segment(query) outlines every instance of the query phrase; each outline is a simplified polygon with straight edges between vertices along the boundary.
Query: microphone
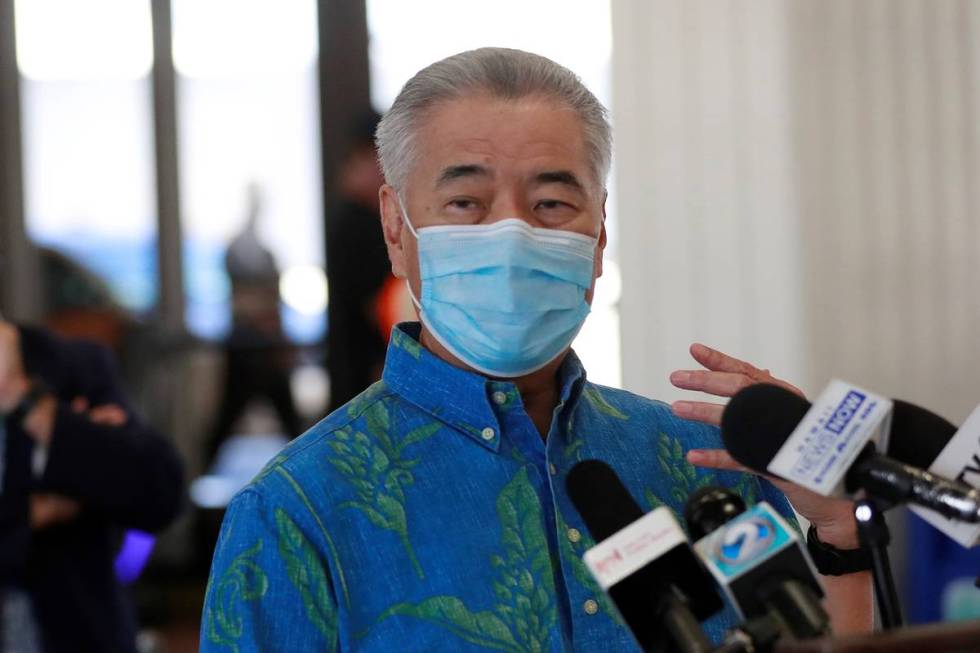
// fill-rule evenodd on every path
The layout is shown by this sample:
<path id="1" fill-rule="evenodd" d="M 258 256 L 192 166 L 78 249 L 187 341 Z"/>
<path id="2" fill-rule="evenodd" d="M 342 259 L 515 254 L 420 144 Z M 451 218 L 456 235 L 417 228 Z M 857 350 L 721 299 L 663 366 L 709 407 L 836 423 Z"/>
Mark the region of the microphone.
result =
<path id="1" fill-rule="evenodd" d="M 841 480 L 847 494 L 862 489 L 875 498 L 894 503 L 913 503 L 959 521 L 980 523 L 980 492 L 964 483 L 942 477 L 908 463 L 877 453 L 873 444 L 867 442 L 870 422 L 859 421 L 878 407 L 870 403 L 864 408 L 856 399 L 846 411 L 821 397 L 814 406 L 794 393 L 774 385 L 760 384 L 745 388 L 733 396 L 722 416 L 722 438 L 726 448 L 737 461 L 760 473 L 771 473 L 807 487 L 823 495 L 833 495 Z M 955 428 L 943 419 L 911 404 L 896 402 L 889 437 L 889 451 L 896 451 L 921 463 L 917 442 L 932 438 L 925 455 L 930 455 L 937 441 L 947 442 Z"/>
<path id="2" fill-rule="evenodd" d="M 936 438 L 927 452 L 922 454 L 922 467 L 928 467 L 929 472 L 951 478 L 975 487 L 980 483 L 980 406 L 967 419 L 959 430 L 952 434 L 955 429 L 952 425 L 947 426 L 952 438 L 940 443 L 941 438 Z M 980 524 L 965 523 L 949 519 L 933 511 L 913 505 L 910 509 L 933 526 L 967 549 L 980 543 Z M 907 460 L 897 455 L 900 460 Z"/>
<path id="3" fill-rule="evenodd" d="M 797 640 L 819 637 L 830 633 L 830 619 L 820 601 L 824 594 L 812 562 L 795 530 L 767 503 L 761 502 L 747 510 L 741 497 L 726 488 L 709 486 L 698 489 L 690 496 L 685 506 L 685 520 L 693 537 L 698 534 L 694 548 L 746 623 L 745 630 L 759 632 L 758 625 L 770 626 L 770 637 L 774 639 L 783 633 Z M 777 632 L 771 633 L 772 621 L 776 624 Z"/>
<path id="4" fill-rule="evenodd" d="M 686 536 L 668 508 L 661 507 L 645 515 L 612 469 L 601 461 L 587 460 L 578 463 L 571 469 L 566 480 L 567 491 L 590 533 L 599 544 L 587 551 L 583 559 L 601 587 L 608 594 L 643 650 L 669 650 L 687 653 L 702 653 L 713 650 L 699 623 L 722 609 L 723 604 L 715 589 L 712 578 L 690 546 Z"/>

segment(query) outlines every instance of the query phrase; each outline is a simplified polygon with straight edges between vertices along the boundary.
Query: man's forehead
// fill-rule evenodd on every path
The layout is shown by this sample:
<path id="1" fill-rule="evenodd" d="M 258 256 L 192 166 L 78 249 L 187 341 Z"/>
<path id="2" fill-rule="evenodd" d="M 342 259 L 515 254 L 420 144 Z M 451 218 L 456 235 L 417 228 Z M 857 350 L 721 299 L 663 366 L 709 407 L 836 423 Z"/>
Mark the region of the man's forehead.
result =
<path id="1" fill-rule="evenodd" d="M 586 192 L 586 187 L 583 178 L 573 170 L 544 165 L 531 167 L 523 173 L 521 181 L 533 186 L 537 186 L 549 184 L 559 184 L 580 192 Z M 451 164 L 442 168 L 436 176 L 435 185 L 437 189 L 448 187 L 461 180 L 478 180 L 493 181 L 499 173 L 493 164 L 469 163 L 467 164 Z"/>
<path id="2" fill-rule="evenodd" d="M 429 132 L 430 137 L 424 139 L 422 150 L 427 156 L 464 158 L 475 163 L 503 165 L 511 161 L 544 160 L 558 158 L 584 161 L 584 141 L 568 130 L 556 129 L 543 126 L 541 130 L 525 129 L 512 129 L 477 126 L 440 130 L 437 125 Z M 476 135 L 476 131 L 490 131 L 494 133 Z"/>
<path id="3" fill-rule="evenodd" d="M 578 114 L 552 100 L 536 98 L 526 98 L 515 100 L 488 98 L 484 96 L 466 96 L 442 102 L 429 110 L 420 125 L 424 143 L 456 147 L 477 152 L 490 152 L 510 156 L 524 156 L 551 151 L 558 145 L 565 149 L 580 149 L 584 143 L 584 129 Z"/>

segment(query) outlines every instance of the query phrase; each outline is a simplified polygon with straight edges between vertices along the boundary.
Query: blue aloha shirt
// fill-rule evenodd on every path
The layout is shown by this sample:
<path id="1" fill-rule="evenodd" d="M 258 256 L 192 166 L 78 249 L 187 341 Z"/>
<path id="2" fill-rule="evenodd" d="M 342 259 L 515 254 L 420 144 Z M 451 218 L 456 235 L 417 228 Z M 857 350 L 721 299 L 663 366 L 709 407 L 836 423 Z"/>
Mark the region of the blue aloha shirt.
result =
<path id="1" fill-rule="evenodd" d="M 560 395 L 547 441 L 543 440 L 525 411 L 516 385 L 464 371 L 437 358 L 418 343 L 419 324 L 406 322 L 392 332 L 383 379 L 290 444 L 232 501 L 225 517 L 215 554 L 202 619 L 201 651 L 250 651 L 477 652 L 640 651 L 612 605 L 592 580 L 580 556 L 594 544 L 565 490 L 564 478 L 576 461 L 593 458 L 610 463 L 644 510 L 666 505 L 678 516 L 689 493 L 708 483 L 732 487 L 750 502 L 766 500 L 795 524 L 785 496 L 756 476 L 697 469 L 684 460 L 685 449 L 721 446 L 716 428 L 675 418 L 665 404 L 588 382 L 579 359 L 570 352 L 559 371 Z M 704 624 L 707 634 L 717 642 L 738 619 L 730 607 Z"/>

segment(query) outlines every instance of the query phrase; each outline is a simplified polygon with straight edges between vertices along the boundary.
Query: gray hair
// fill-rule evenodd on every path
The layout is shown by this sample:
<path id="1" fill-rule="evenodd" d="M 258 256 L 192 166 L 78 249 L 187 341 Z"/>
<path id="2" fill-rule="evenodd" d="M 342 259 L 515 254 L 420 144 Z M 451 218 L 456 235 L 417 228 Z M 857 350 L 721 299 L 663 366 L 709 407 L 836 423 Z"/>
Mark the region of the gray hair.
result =
<path id="1" fill-rule="evenodd" d="M 426 112 L 438 103 L 477 93 L 486 93 L 493 97 L 514 100 L 530 96 L 541 96 L 553 98 L 577 113 L 581 120 L 590 166 L 597 184 L 603 186 L 610 165 L 612 137 L 606 109 L 570 70 L 542 56 L 515 49 L 486 47 L 457 54 L 431 64 L 414 75 L 403 87 L 392 106 L 379 123 L 376 134 L 376 146 L 386 181 L 399 191 L 403 191 L 405 182 L 416 156 L 415 138 Z"/>

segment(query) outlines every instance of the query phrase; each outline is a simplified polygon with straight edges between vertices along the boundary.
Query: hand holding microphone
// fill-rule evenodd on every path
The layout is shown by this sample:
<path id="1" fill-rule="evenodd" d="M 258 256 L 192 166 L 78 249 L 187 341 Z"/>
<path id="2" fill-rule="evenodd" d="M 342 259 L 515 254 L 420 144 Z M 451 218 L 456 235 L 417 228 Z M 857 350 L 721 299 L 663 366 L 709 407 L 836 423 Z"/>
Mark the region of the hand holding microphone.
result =
<path id="1" fill-rule="evenodd" d="M 731 397 L 744 388 L 761 383 L 777 386 L 798 397 L 803 398 L 803 392 L 793 385 L 772 375 L 769 371 L 700 344 L 693 344 L 690 349 L 691 356 L 706 369 L 699 370 L 679 370 L 672 373 L 670 379 L 673 385 L 682 389 L 699 391 L 721 397 Z M 859 543 L 853 517 L 852 501 L 826 497 L 801 486 L 766 475 L 768 479 L 785 495 L 796 511 L 811 523 L 818 531 L 822 541 L 839 549 L 856 549 Z M 672 404 L 673 412 L 679 417 L 719 426 L 726 407 L 720 403 L 679 401 Z M 739 463 L 724 449 L 689 450 L 687 460 L 696 466 L 743 472 L 758 473 Z"/>
<path id="2" fill-rule="evenodd" d="M 876 453 L 875 440 L 887 444 L 887 449 L 918 462 L 918 455 L 935 456 L 954 435 L 955 427 L 934 414 L 907 403 L 891 401 L 842 382 L 833 381 L 813 404 L 780 387 L 763 384 L 751 386 L 739 391 L 727 406 L 722 421 L 722 440 L 733 457 L 753 470 L 778 474 L 823 495 L 834 495 L 862 490 L 868 495 L 858 503 L 854 513 L 864 546 L 869 554 L 884 627 L 901 626 L 902 617 L 886 551 L 890 536 L 880 511 L 883 506 L 909 501 L 970 522 L 980 521 L 980 493 L 964 484 L 933 475 L 916 466 Z"/>
<path id="3" fill-rule="evenodd" d="M 739 462 L 760 473 L 777 473 L 795 482 L 807 485 L 818 492 L 828 494 L 842 483 L 847 493 L 863 490 L 876 499 L 890 503 L 913 503 L 963 521 L 980 523 L 980 492 L 964 483 L 931 474 L 922 468 L 932 462 L 920 459 L 936 447 L 919 447 L 918 443 L 946 444 L 955 432 L 955 427 L 928 411 L 904 402 L 894 402 L 894 413 L 887 435 L 888 451 L 898 451 L 907 459 L 901 460 L 878 453 L 862 433 L 860 420 L 874 408 L 872 398 L 863 399 L 864 393 L 852 389 L 836 408 L 826 412 L 822 406 L 832 406 L 836 400 L 828 404 L 819 400 L 813 410 L 809 402 L 777 386 L 762 384 L 743 389 L 732 399 L 723 416 L 722 437 L 729 452 Z M 855 405 L 852 409 L 844 404 L 853 395 Z"/>

